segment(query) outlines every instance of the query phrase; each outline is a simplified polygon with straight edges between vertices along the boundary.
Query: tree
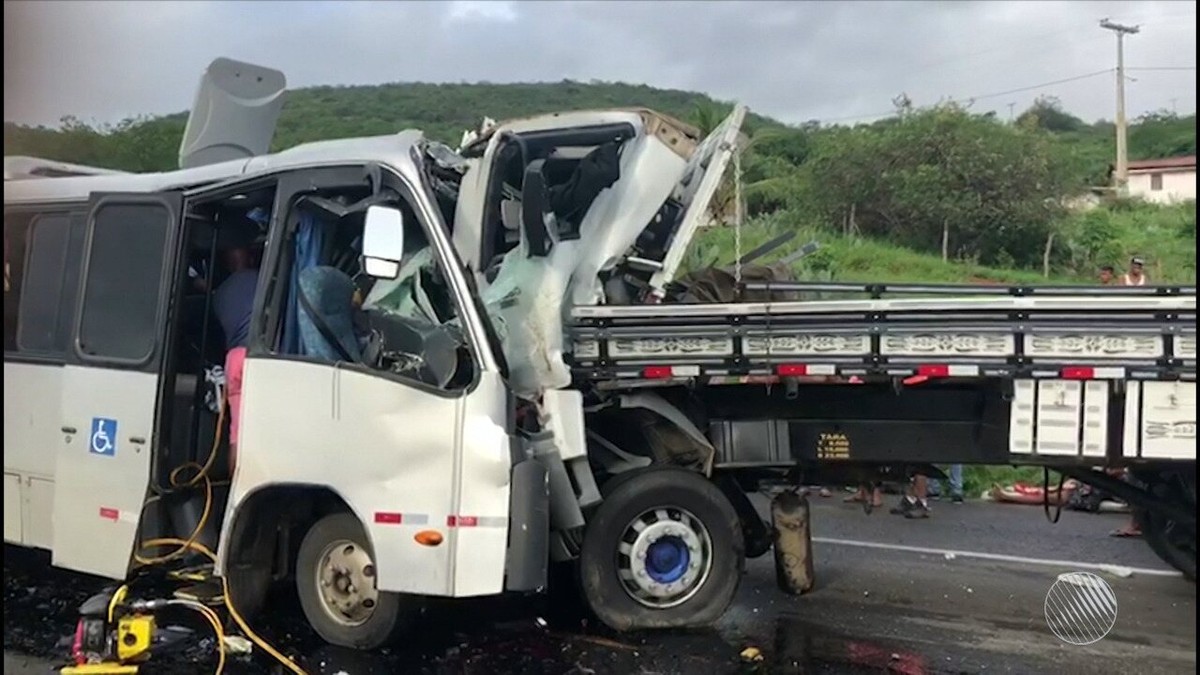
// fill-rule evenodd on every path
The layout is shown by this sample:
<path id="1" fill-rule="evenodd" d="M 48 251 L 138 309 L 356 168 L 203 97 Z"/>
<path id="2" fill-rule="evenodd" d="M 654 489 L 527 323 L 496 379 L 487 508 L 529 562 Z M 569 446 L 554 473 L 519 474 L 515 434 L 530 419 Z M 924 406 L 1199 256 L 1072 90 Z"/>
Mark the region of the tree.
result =
<path id="1" fill-rule="evenodd" d="M 841 226 L 851 212 L 861 233 L 918 249 L 940 252 L 943 258 L 977 259 L 983 262 L 1010 260 L 1033 266 L 1040 260 L 1042 245 L 1057 214 L 1068 174 L 1052 154 L 1052 146 L 1044 135 L 1004 125 L 992 118 L 970 114 L 959 106 L 949 104 L 910 113 L 896 124 L 855 128 L 822 137 L 812 159 L 804 166 L 807 181 L 820 188 L 810 190 L 810 196 L 830 226 Z"/>
<path id="2" fill-rule="evenodd" d="M 1056 269 L 1089 270 L 1094 261 L 1086 249 L 1101 246 L 1105 230 L 1100 224 L 1058 219 L 1061 199 L 1102 181 L 1115 152 L 1112 122 L 1081 123 L 1053 99 L 1041 99 L 1012 126 L 950 105 L 921 110 L 903 95 L 896 98 L 897 114 L 859 126 L 831 126 L 809 121 L 795 128 L 751 113 L 743 127 L 752 139 L 742 156 L 744 202 L 747 215 L 778 213 L 771 220 L 783 226 L 821 224 L 841 232 L 851 231 L 946 257 L 1038 268 L 1047 250 Z M 485 115 L 501 121 L 554 111 L 622 107 L 646 107 L 692 122 L 708 133 L 729 113 L 730 106 L 698 93 L 625 84 L 568 82 L 511 84 L 422 83 L 313 87 L 290 92 L 272 144 L 274 151 L 317 140 L 392 133 L 407 128 L 421 128 L 431 138 L 455 144 L 465 129 L 475 128 Z M 187 114 L 160 117 L 130 119 L 109 128 L 68 118 L 57 128 L 4 124 L 5 152 L 132 171 L 173 170 Z M 1129 131 L 1130 159 L 1195 154 L 1195 117 L 1159 112 L 1132 121 Z M 732 170 L 713 204 L 719 216 L 732 214 Z M 1189 223 L 1170 223 L 1170 233 L 1194 234 L 1194 213 Z M 1140 236 L 1150 236 L 1148 228 L 1131 228 Z M 1171 268 L 1187 268 L 1186 259 Z"/>
<path id="3" fill-rule="evenodd" d="M 1038 128 L 1057 133 L 1074 132 L 1082 129 L 1088 126 L 1081 119 L 1064 111 L 1060 101 L 1057 97 L 1043 96 L 1037 98 L 1031 107 L 1021 114 L 1018 118 L 1018 123 L 1025 121 Z"/>
<path id="4" fill-rule="evenodd" d="M 729 113 L 724 107 L 707 101 L 696 103 L 687 121 L 698 129 L 702 137 L 713 132 Z"/>

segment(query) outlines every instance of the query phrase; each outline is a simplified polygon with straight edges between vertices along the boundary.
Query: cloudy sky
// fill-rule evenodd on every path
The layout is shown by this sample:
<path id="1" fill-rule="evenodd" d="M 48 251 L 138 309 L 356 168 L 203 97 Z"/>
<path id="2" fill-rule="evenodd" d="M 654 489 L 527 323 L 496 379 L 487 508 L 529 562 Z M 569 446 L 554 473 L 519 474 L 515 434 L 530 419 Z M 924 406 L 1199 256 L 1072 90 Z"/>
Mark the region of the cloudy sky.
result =
<path id="1" fill-rule="evenodd" d="M 65 114 L 96 122 L 112 122 L 131 115 L 176 112 L 190 108 L 199 75 L 214 57 L 225 56 L 283 69 L 291 86 L 422 81 L 432 82 L 606 80 L 702 91 L 724 100 L 738 99 L 757 111 L 790 122 L 867 120 L 891 110 L 891 100 L 903 92 L 920 106 L 945 98 L 974 99 L 973 109 L 1008 115 L 1011 103 L 1018 112 L 1039 95 L 1057 95 L 1067 109 L 1087 119 L 1113 118 L 1114 74 L 1115 36 L 1097 26 L 1101 18 L 1141 26 L 1141 32 L 1126 39 L 1127 99 L 1131 116 L 1160 108 L 1192 113 L 1196 106 L 1196 2 L 1177 1 L 1089 2 L 549 2 L 202 2 L 108 2 L 4 0 L 4 120 L 52 125 Z"/>

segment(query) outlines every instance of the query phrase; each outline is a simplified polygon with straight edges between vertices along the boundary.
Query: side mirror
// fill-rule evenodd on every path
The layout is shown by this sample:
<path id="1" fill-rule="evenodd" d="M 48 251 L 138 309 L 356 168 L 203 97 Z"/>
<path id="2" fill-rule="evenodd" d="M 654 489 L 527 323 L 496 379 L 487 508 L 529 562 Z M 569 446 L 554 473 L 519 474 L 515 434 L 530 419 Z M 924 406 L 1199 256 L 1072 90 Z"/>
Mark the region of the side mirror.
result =
<path id="1" fill-rule="evenodd" d="M 381 206 L 371 206 L 366 209 L 363 238 L 363 264 L 365 273 L 374 278 L 392 280 L 398 276 L 404 251 L 404 230 L 405 226 L 403 214 L 399 209 Z"/>

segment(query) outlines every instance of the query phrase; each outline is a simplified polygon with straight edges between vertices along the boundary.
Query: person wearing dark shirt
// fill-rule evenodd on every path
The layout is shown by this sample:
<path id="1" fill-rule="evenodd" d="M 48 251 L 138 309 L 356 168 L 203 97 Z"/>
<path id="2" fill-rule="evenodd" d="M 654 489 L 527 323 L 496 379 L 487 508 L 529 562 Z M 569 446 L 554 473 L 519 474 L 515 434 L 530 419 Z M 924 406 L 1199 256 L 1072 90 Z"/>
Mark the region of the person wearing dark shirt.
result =
<path id="1" fill-rule="evenodd" d="M 231 273 L 214 292 L 213 309 L 225 335 L 227 352 L 225 362 L 226 395 L 228 400 L 230 455 L 230 472 L 234 469 L 238 439 L 242 385 L 242 376 L 255 294 L 258 281 L 259 271 L 251 251 L 247 248 L 237 247 L 227 251 L 224 259 Z"/>

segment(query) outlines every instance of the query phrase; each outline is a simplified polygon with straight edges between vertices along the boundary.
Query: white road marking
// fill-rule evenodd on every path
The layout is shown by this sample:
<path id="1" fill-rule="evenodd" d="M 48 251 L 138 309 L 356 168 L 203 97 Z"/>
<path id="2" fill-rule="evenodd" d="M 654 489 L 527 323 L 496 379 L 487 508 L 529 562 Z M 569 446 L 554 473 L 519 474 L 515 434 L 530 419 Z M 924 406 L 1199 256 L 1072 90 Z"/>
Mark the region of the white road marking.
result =
<path id="1" fill-rule="evenodd" d="M 1090 569 L 1104 571 L 1117 569 L 1130 570 L 1136 575 L 1171 577 L 1181 576 L 1180 572 L 1173 570 L 1131 567 L 1105 563 L 1096 563 L 1045 559 L 990 553 L 942 549 L 831 538 L 813 537 L 812 542 L 819 543 L 909 552 L 932 555 L 972 558 L 1005 562 L 1058 567 L 1074 570 Z"/>

